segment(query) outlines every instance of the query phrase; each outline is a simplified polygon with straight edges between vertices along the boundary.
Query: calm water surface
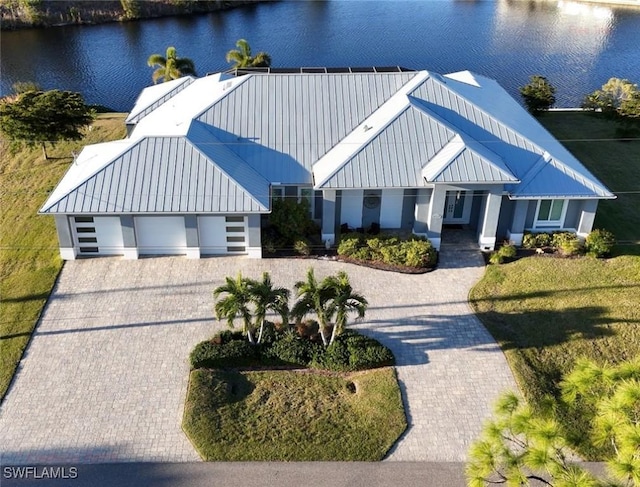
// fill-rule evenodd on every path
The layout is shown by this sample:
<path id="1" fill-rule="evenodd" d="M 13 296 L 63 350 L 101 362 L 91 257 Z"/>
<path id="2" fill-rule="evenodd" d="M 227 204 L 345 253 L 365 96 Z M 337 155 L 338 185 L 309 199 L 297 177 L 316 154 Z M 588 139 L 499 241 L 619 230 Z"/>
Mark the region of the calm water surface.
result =
<path id="1" fill-rule="evenodd" d="M 485 1 L 430 0 L 426 1 L 381 1 L 334 0 L 326 2 L 290 1 L 259 5 L 207 15 L 88 26 L 74 26 L 2 33 L 0 48 L 2 73 L 0 90 L 5 95 L 16 81 L 35 81 L 45 89 L 60 88 L 82 92 L 88 102 L 106 105 L 117 110 L 128 111 L 142 88 L 151 84 L 151 69 L 145 65 L 149 54 L 165 51 L 168 45 L 175 45 L 179 55 L 193 58 L 200 74 L 226 69 L 225 54 L 241 36 L 247 38 L 255 50 L 265 50 L 271 54 L 274 66 L 347 66 L 396 65 L 445 72 L 467 69 L 495 78 L 514 96 L 531 74 L 543 74 L 557 87 L 558 106 L 577 106 L 585 94 L 600 86 L 612 75 L 640 82 L 640 9 L 613 8 L 575 2 Z"/>

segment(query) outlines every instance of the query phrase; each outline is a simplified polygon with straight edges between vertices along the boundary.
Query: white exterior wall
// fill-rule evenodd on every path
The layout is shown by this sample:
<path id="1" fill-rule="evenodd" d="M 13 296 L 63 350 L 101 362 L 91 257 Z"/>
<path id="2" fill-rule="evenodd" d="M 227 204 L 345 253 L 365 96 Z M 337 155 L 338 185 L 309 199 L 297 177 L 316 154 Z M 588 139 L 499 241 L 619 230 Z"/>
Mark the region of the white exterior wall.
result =
<path id="1" fill-rule="evenodd" d="M 186 234 L 184 220 L 182 216 L 146 216 L 144 217 L 135 217 L 136 236 L 140 254 L 185 254 L 187 250 Z"/>
<path id="2" fill-rule="evenodd" d="M 362 226 L 362 222 L 363 190 L 343 190 L 341 193 L 341 216 L 339 224 L 347 223 L 351 228 L 357 228 Z"/>
<path id="3" fill-rule="evenodd" d="M 400 228 L 402 225 L 402 214 L 404 189 L 383 189 L 382 193 L 380 215 L 380 226 L 383 228 Z"/>

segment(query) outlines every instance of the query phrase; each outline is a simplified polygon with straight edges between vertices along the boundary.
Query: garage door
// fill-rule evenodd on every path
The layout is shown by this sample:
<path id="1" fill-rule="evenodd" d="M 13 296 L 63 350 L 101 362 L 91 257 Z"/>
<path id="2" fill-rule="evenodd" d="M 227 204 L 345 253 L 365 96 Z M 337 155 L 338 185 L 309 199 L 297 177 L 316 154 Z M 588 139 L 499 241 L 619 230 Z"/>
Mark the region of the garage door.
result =
<path id="1" fill-rule="evenodd" d="M 135 217 L 135 224 L 136 236 L 139 254 L 153 254 L 157 255 L 176 254 L 185 254 L 187 245 L 184 218 L 180 216 L 168 217 Z"/>
<path id="2" fill-rule="evenodd" d="M 229 254 L 242 254 L 246 253 L 247 225 L 245 216 L 204 216 L 198 218 L 199 235 L 200 243 L 200 250 L 202 255 Z"/>
<path id="3" fill-rule="evenodd" d="M 74 231 L 74 239 L 80 255 L 119 255 L 123 253 L 123 236 L 119 217 L 109 217 L 77 216 L 72 218 L 72 227 Z"/>

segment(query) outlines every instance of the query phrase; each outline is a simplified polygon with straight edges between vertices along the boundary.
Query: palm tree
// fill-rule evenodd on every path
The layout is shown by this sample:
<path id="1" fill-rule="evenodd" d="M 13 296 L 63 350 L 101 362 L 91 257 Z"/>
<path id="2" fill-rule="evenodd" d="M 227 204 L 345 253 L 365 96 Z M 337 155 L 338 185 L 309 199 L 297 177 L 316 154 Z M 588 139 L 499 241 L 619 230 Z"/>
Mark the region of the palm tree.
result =
<path id="1" fill-rule="evenodd" d="M 161 78 L 166 82 L 188 75 L 196 75 L 194 62 L 188 58 L 178 58 L 175 47 L 168 47 L 166 51 L 166 57 L 159 54 L 152 54 L 148 59 L 147 64 L 151 67 L 157 67 L 152 76 L 154 84 L 158 82 Z"/>
<path id="2" fill-rule="evenodd" d="M 337 336 L 343 332 L 346 325 L 348 313 L 354 311 L 358 314 L 359 319 L 363 319 L 369 302 L 361 294 L 354 292 L 349 280 L 348 276 L 344 271 L 340 271 L 336 276 L 328 276 L 322 283 L 332 290 L 333 297 L 330 304 L 330 315 L 336 314 L 331 337 L 329 344 L 332 344 Z"/>
<path id="3" fill-rule="evenodd" d="M 218 320 L 226 319 L 229 327 L 233 328 L 234 318 L 241 317 L 243 324 L 243 333 L 247 335 L 249 342 L 253 344 L 254 342 L 252 334 L 251 311 L 249 307 L 251 300 L 251 280 L 247 278 L 243 278 L 240 272 L 236 279 L 229 277 L 225 277 L 226 283 L 216 288 L 213 293 L 216 300 L 214 309 Z M 218 297 L 225 292 L 227 295 L 218 301 Z"/>
<path id="4" fill-rule="evenodd" d="M 288 323 L 289 308 L 288 303 L 290 291 L 283 287 L 273 287 L 269 272 L 264 272 L 262 276 L 262 281 L 252 280 L 249 281 L 249 298 L 254 307 L 254 329 L 259 327 L 260 331 L 258 336 L 257 343 L 261 342 L 263 333 L 265 317 L 268 311 L 273 311 L 281 317 L 283 325 Z"/>
<path id="5" fill-rule="evenodd" d="M 234 68 L 259 67 L 269 67 L 271 64 L 271 58 L 269 54 L 265 52 L 260 52 L 255 56 L 251 56 L 251 49 L 249 43 L 244 39 L 239 39 L 236 43 L 237 49 L 229 50 L 226 56 L 227 62 L 232 63 Z"/>
<path id="6" fill-rule="evenodd" d="M 305 316 L 310 313 L 315 313 L 318 319 L 320 333 L 324 346 L 328 345 L 325 332 L 326 332 L 331 316 L 331 312 L 330 303 L 333 297 L 333 289 L 327 286 L 326 279 L 319 283 L 315 277 L 313 268 L 307 270 L 306 281 L 298 281 L 295 285 L 296 293 L 298 300 L 294 305 L 291 311 L 292 316 L 299 322 Z"/>

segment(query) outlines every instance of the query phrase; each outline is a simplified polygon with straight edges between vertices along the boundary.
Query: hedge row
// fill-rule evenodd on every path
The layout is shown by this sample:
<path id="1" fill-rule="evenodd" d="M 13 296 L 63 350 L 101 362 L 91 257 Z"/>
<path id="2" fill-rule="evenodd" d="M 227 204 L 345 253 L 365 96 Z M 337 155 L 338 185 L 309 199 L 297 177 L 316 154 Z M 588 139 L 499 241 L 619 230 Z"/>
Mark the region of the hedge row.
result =
<path id="1" fill-rule="evenodd" d="M 595 229 L 586 238 L 584 245 L 580 240 L 575 233 L 570 232 L 534 233 L 526 233 L 523 238 L 522 247 L 527 249 L 551 247 L 556 249 L 564 255 L 576 255 L 585 252 L 589 255 L 596 257 L 603 257 L 609 255 L 615 243 L 615 238 L 613 234 L 607 230 Z"/>
<path id="2" fill-rule="evenodd" d="M 385 235 L 369 236 L 359 233 L 349 233 L 341 236 L 338 251 L 339 255 L 363 261 L 381 262 L 386 264 L 417 268 L 429 268 L 435 266 L 437 258 L 437 251 L 426 237 L 412 236 L 407 239 L 402 239 L 394 235 Z"/>
<path id="3" fill-rule="evenodd" d="M 282 365 L 306 367 L 334 371 L 351 371 L 375 368 L 395 364 L 395 359 L 391 351 L 376 340 L 348 329 L 337 337 L 333 343 L 327 347 L 300 336 L 292 329 L 280 331 L 271 326 L 266 326 L 262 342 L 258 345 L 252 345 L 239 333 L 224 332 L 217 334 L 213 339 L 198 343 L 190 355 L 190 362 L 193 369 L 258 366 L 275 366 Z"/>

